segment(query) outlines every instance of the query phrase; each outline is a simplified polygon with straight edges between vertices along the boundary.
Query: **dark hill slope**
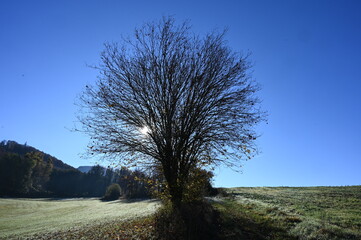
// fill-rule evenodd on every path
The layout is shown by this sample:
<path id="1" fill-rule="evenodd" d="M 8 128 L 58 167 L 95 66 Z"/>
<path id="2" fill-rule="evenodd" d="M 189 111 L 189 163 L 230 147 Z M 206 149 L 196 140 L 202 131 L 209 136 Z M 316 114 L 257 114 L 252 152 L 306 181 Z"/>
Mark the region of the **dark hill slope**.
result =
<path id="1" fill-rule="evenodd" d="M 7 141 L 3 140 L 5 141 L 0 142 L 0 153 L 13 153 L 21 155 L 24 155 L 31 152 L 39 152 L 43 154 L 44 154 L 44 159 L 46 162 L 49 158 L 53 160 L 53 166 L 55 169 L 62 170 L 74 170 L 75 168 L 50 155 L 39 150 L 33 147 L 29 146 L 25 144 L 20 144 L 15 141 L 11 141 L 11 140 Z"/>

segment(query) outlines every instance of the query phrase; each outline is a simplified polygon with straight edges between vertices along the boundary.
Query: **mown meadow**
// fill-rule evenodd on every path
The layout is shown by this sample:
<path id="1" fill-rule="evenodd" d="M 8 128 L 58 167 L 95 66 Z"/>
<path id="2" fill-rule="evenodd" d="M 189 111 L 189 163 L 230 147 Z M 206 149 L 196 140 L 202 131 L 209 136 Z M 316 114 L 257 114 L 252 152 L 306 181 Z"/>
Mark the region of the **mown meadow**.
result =
<path id="1" fill-rule="evenodd" d="M 347 187 L 299 187 L 229 188 L 222 191 L 222 195 L 208 199 L 219 214 L 219 239 L 253 239 L 260 240 L 273 239 L 277 240 L 286 239 L 326 239 L 361 239 L 361 186 L 351 186 Z M 0 239 L 155 239 L 154 228 L 155 230 L 154 214 L 160 205 L 158 201 L 116 201 L 104 202 L 94 199 L 51 200 L 46 199 L 0 199 Z"/>

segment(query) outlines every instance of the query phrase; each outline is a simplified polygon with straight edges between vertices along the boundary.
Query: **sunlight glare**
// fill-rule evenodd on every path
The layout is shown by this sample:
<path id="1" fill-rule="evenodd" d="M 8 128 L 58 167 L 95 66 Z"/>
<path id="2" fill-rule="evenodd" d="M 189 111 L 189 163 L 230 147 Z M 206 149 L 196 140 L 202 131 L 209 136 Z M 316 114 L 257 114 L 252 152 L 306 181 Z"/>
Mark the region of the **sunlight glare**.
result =
<path id="1" fill-rule="evenodd" d="M 146 126 L 144 126 L 144 127 L 140 129 L 140 132 L 144 135 L 145 135 L 149 132 L 149 128 Z"/>

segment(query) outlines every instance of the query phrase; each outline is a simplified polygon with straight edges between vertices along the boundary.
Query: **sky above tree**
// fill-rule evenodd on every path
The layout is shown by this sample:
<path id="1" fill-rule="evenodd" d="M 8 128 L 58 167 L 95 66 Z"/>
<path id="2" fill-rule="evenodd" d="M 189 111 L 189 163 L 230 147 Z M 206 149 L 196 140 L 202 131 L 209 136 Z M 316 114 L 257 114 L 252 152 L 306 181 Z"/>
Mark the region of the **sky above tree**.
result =
<path id="1" fill-rule="evenodd" d="M 258 94 L 263 101 L 263 108 L 269 112 L 268 122 L 256 128 L 261 135 L 258 141 L 260 153 L 256 158 L 243 163 L 243 174 L 222 168 L 216 170 L 215 186 L 291 186 L 352 185 L 361 184 L 360 172 L 361 168 L 361 93 L 361 27 L 361 2 L 357 1 L 145 1 L 15 1 L 0 2 L 0 140 L 6 139 L 28 144 L 54 156 L 75 167 L 94 163 L 96 159 L 81 158 L 79 154 L 83 153 L 89 140 L 86 135 L 70 131 L 77 125 L 76 114 L 78 107 L 74 104 L 86 85 L 95 82 L 98 72 L 86 66 L 100 64 L 100 53 L 104 47 L 103 43 L 117 41 L 123 36 L 131 36 L 135 27 L 171 14 L 180 22 L 190 19 L 193 32 L 201 35 L 213 30 L 229 29 L 226 38 L 233 51 L 252 52 L 253 76 L 263 87 Z"/>

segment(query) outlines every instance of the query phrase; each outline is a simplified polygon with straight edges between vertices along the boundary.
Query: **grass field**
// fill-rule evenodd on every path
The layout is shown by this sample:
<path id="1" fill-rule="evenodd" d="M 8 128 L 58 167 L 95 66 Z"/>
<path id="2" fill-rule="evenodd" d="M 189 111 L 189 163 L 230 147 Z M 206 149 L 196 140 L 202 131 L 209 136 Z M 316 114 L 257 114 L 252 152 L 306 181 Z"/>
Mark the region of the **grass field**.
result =
<path id="1" fill-rule="evenodd" d="M 349 187 L 315 187 L 297 188 L 283 187 L 261 188 L 234 188 L 226 189 L 230 196 L 213 198 L 211 202 L 218 211 L 220 215 L 221 230 L 220 235 L 221 239 L 280 240 L 284 239 L 317 240 L 328 240 L 361 239 L 361 186 L 351 186 Z M 30 236 L 30 239 L 154 239 L 152 232 L 154 225 L 154 219 L 152 215 L 160 204 L 156 201 L 150 201 L 126 202 L 122 201 L 104 202 L 94 199 L 79 199 L 59 200 L 37 199 L 0 199 L 0 239 L 22 239 Z"/>
<path id="2" fill-rule="evenodd" d="M 119 201 L 105 202 L 95 199 L 74 199 L 60 200 L 38 199 L 0 199 L 0 239 L 8 239 L 34 235 L 35 234 L 40 235 L 62 231 L 76 231 L 79 229 L 90 228 L 96 225 L 105 224 L 116 221 L 124 221 L 146 216 L 155 212 L 159 203 L 156 201 L 141 201 L 133 202 Z"/>
<path id="3" fill-rule="evenodd" d="M 255 188 L 236 188 L 226 189 L 232 196 L 219 203 L 213 204 L 221 211 L 223 218 L 229 229 L 226 228 L 230 236 L 235 235 L 235 239 L 241 239 L 242 236 L 247 239 L 323 239 L 327 240 L 334 239 L 361 239 L 361 186 L 352 186 L 348 187 L 311 187 L 293 188 L 289 187 Z"/>

